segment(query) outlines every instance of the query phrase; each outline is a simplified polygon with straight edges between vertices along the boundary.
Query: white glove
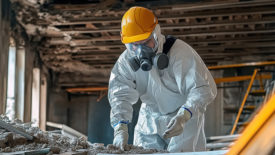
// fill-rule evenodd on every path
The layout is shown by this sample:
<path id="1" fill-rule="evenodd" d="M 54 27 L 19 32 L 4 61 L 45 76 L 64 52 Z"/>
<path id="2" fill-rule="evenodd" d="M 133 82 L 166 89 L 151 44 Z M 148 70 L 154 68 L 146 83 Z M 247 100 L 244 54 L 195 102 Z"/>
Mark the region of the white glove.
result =
<path id="1" fill-rule="evenodd" d="M 114 134 L 113 145 L 119 148 L 124 151 L 124 149 L 126 145 L 128 142 L 128 137 L 129 137 L 128 133 L 128 129 L 127 124 L 121 123 L 119 124 L 118 125 L 114 127 Z"/>
<path id="2" fill-rule="evenodd" d="M 178 111 L 177 115 L 172 118 L 167 126 L 168 129 L 165 131 L 163 137 L 165 138 L 169 138 L 180 135 L 183 131 L 184 127 L 184 125 L 191 117 L 192 116 L 190 111 L 188 111 L 183 108 L 182 108 Z"/>

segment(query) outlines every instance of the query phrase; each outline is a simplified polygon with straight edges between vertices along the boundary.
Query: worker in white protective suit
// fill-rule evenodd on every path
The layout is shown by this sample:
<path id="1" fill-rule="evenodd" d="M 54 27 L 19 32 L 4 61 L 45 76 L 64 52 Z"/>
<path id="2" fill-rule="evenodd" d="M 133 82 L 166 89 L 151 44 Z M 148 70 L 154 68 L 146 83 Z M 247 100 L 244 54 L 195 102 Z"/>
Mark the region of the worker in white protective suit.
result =
<path id="1" fill-rule="evenodd" d="M 166 41 L 165 36 L 162 35 L 158 21 L 152 11 L 142 7 L 132 7 L 123 15 L 121 26 L 121 40 L 125 44 L 127 49 L 121 54 L 112 70 L 109 83 L 109 90 L 108 95 L 111 108 L 110 119 L 111 117 L 111 124 L 114 129 L 114 137 L 113 144 L 123 150 L 128 141 L 128 129 L 127 124 L 131 122 L 133 110 L 132 105 L 136 103 L 140 97 L 142 103 L 134 135 L 134 144 L 145 148 L 166 149 L 171 152 L 205 151 L 206 141 L 204 130 L 204 115 L 207 105 L 214 100 L 217 92 L 214 80 L 206 66 L 195 50 L 182 40 L 176 39 L 172 46 L 167 54 L 163 53 L 164 45 Z"/>

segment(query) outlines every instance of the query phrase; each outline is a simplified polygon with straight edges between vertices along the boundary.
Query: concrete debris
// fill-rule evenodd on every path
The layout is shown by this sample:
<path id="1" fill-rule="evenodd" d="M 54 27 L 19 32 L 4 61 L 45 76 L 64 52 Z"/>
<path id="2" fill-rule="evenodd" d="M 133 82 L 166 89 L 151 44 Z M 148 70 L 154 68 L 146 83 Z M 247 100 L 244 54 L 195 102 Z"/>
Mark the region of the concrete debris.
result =
<path id="1" fill-rule="evenodd" d="M 62 153 L 63 152 L 71 151 L 75 151 L 79 149 L 88 149 L 89 147 L 88 142 L 83 138 L 71 138 L 55 133 L 41 131 L 38 127 L 31 127 L 31 123 L 23 123 L 20 121 L 16 120 L 12 121 L 8 120 L 6 116 L 2 115 L 0 117 L 1 120 L 6 122 L 18 128 L 20 128 L 24 130 L 31 135 L 34 136 L 34 140 L 31 141 L 20 135 L 10 132 L 7 131 L 3 129 L 0 130 L 0 152 L 13 152 L 20 151 L 37 150 L 45 148 L 50 148 L 56 152 Z"/>
<path id="2" fill-rule="evenodd" d="M 122 153 L 127 154 L 133 154 L 160 153 L 166 153 L 167 151 L 158 150 L 154 149 L 144 149 L 141 147 L 135 146 L 130 144 L 126 146 L 125 151 L 120 150 L 111 144 L 104 146 L 105 145 L 100 143 L 96 143 L 90 144 L 84 137 L 78 138 L 71 138 L 58 133 L 48 132 L 42 131 L 37 127 L 32 127 L 30 123 L 24 123 L 17 119 L 10 121 L 5 115 L 1 115 L 0 118 L 3 121 L 18 128 L 20 128 L 24 130 L 31 135 L 34 136 L 34 140 L 29 140 L 22 136 L 5 130 L 5 129 L 0 128 L 0 153 L 3 152 L 8 153 L 6 152 L 28 151 L 37 150 L 41 150 L 46 148 L 50 148 L 50 154 L 57 154 L 61 153 L 70 152 L 69 154 L 77 153 L 84 154 L 95 155 L 98 153 L 108 153 L 115 154 L 113 153 L 120 154 Z"/>
<path id="3" fill-rule="evenodd" d="M 102 144 L 100 144 L 96 143 L 92 145 L 93 147 L 88 152 L 88 154 L 95 155 L 99 153 L 119 154 L 145 154 L 162 153 L 168 153 L 168 151 L 152 149 L 144 149 L 141 147 L 135 146 L 131 144 L 128 144 L 125 149 L 125 151 L 123 151 L 117 148 L 111 144 L 107 145 L 106 147 Z"/>

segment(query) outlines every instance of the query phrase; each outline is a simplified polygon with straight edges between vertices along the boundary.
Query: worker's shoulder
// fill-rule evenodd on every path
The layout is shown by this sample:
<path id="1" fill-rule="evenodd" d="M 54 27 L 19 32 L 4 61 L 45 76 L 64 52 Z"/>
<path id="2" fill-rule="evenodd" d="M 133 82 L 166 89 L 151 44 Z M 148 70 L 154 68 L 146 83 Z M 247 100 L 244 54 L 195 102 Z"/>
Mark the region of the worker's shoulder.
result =
<path id="1" fill-rule="evenodd" d="M 172 45 L 173 49 L 183 50 L 190 51 L 194 50 L 189 44 L 184 41 L 180 39 L 176 39 L 176 40 L 173 46 Z"/>
<path id="2" fill-rule="evenodd" d="M 118 60 L 121 59 L 125 59 L 126 58 L 128 53 L 126 48 L 120 55 L 118 58 Z"/>
<path id="3" fill-rule="evenodd" d="M 126 64 L 123 62 L 126 62 L 129 56 L 129 51 L 128 53 L 126 48 L 120 55 L 117 60 L 116 63 L 119 63 L 121 65 L 122 64 Z"/>
<path id="4" fill-rule="evenodd" d="M 169 55 L 170 53 L 170 57 L 184 57 L 193 56 L 196 52 L 191 46 L 182 40 L 181 39 L 177 39 L 170 50 Z"/>

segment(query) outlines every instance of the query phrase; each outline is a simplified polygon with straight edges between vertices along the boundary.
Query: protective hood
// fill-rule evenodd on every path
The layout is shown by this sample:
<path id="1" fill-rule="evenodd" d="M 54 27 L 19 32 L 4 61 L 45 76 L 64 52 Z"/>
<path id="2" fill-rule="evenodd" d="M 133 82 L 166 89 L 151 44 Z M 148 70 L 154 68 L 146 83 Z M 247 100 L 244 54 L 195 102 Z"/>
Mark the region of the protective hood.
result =
<path id="1" fill-rule="evenodd" d="M 163 45 L 165 42 L 165 36 L 161 34 L 161 29 L 159 24 L 157 24 L 154 30 L 155 34 L 157 35 L 158 43 L 158 49 L 156 53 L 162 53 L 163 49 Z"/>

